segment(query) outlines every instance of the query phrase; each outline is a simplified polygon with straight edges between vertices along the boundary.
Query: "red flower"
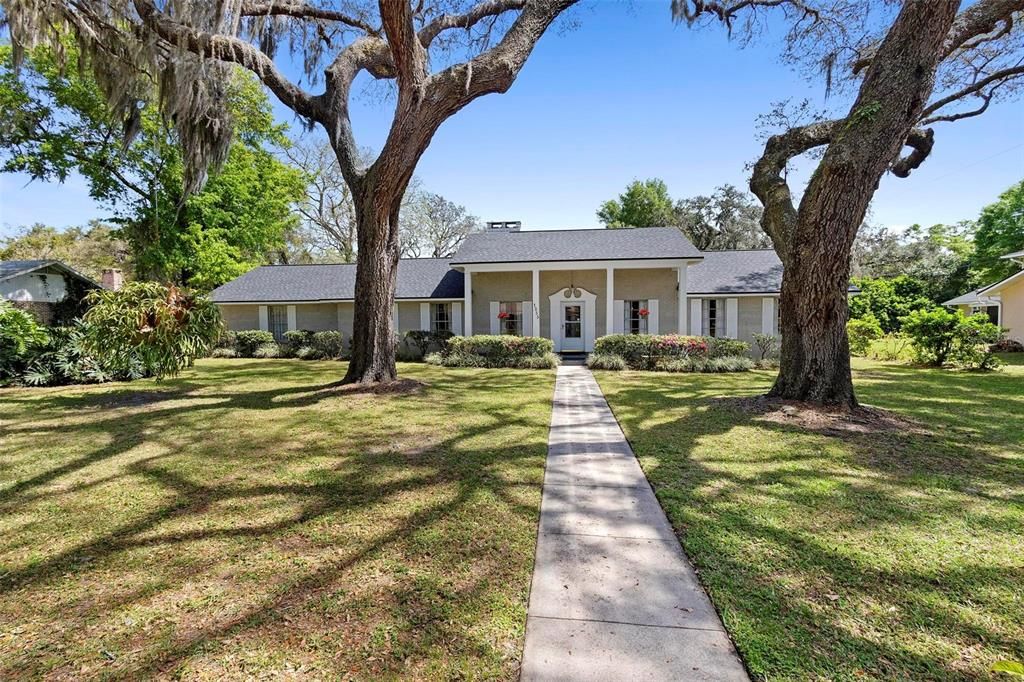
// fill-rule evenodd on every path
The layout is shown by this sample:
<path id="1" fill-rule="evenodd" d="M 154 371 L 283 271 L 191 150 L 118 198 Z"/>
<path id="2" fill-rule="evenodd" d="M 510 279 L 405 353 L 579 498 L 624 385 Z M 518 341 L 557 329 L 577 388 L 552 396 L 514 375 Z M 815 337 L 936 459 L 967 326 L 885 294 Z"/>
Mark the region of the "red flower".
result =
<path id="1" fill-rule="evenodd" d="M 509 318 L 509 313 L 505 312 L 499 312 L 498 316 L 496 317 L 500 320 L 505 320 Z"/>
<path id="2" fill-rule="evenodd" d="M 638 314 L 642 317 L 648 317 L 650 311 L 646 308 L 643 308 L 639 309 Z"/>

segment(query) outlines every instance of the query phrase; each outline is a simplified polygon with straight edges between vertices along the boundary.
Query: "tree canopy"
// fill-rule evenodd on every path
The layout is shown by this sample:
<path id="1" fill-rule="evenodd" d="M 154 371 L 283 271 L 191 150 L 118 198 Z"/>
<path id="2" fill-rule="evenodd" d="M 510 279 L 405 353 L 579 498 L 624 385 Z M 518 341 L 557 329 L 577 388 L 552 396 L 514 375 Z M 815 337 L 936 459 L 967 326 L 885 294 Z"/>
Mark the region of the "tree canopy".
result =
<path id="1" fill-rule="evenodd" d="M 676 224 L 673 203 L 664 180 L 652 178 L 642 181 L 634 180 L 619 197 L 605 202 L 597 211 L 597 217 L 607 228 L 671 226 Z"/>
<path id="2" fill-rule="evenodd" d="M 990 284 L 1005 278 L 1019 270 L 1019 266 L 1001 256 L 1024 250 L 1024 180 L 1003 192 L 997 201 L 984 208 L 977 222 L 977 229 L 975 235 L 975 246 L 974 267 L 978 271 L 982 284 Z"/>
<path id="3" fill-rule="evenodd" d="M 291 206 L 302 195 L 302 174 L 279 160 L 274 153 L 287 143 L 284 127 L 274 123 L 269 103 L 258 81 L 241 71 L 235 72 L 228 86 L 236 131 L 225 162 L 198 193 L 184 195 L 184 162 L 177 134 L 153 105 L 143 107 L 131 125 L 138 126 L 129 140 L 124 137 L 124 122 L 114 117 L 94 77 L 79 67 L 74 45 L 69 43 L 59 61 L 49 47 L 32 49 L 19 69 L 14 68 L 12 47 L 0 47 L 0 102 L 11 115 L 0 122 L 0 157 L 3 172 L 27 172 L 34 178 L 63 181 L 73 172 L 79 172 L 88 183 L 91 196 L 111 211 L 117 236 L 129 243 L 135 274 L 210 289 L 264 262 L 283 246 L 287 233 L 296 226 Z"/>
<path id="4" fill-rule="evenodd" d="M 128 243 L 116 236 L 116 229 L 107 224 L 94 220 L 86 227 L 74 227 L 64 230 L 40 224 L 24 227 L 14 235 L 0 241 L 0 260 L 60 260 L 82 273 L 98 281 L 106 268 L 117 268 L 129 274 L 132 269 L 131 253 Z"/>

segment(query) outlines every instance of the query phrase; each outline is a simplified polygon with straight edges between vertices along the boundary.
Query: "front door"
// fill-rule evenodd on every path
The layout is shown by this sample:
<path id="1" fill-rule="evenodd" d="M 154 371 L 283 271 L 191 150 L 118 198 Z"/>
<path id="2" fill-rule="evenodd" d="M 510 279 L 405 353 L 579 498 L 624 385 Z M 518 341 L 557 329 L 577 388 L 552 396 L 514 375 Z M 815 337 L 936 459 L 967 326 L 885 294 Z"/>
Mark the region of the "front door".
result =
<path id="1" fill-rule="evenodd" d="M 561 351 L 566 352 L 581 352 L 585 350 L 583 335 L 583 303 L 562 302 L 562 344 Z"/>

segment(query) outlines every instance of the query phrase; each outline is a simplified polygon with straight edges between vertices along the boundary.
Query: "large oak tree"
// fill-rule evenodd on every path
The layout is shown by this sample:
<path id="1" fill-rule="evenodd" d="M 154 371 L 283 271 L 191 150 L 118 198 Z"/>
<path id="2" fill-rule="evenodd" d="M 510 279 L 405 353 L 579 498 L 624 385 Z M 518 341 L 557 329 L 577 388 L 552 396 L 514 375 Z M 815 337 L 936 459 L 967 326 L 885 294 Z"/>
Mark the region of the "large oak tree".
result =
<path id="1" fill-rule="evenodd" d="M 1023 0 L 979 0 L 960 11 L 960 0 L 908 0 L 898 3 L 869 0 L 673 0 L 674 16 L 691 24 L 706 19 L 720 21 L 751 38 L 764 25 L 764 12 L 781 11 L 791 20 L 785 56 L 788 61 L 824 68 L 830 88 L 848 83 L 857 94 L 845 115 L 795 126 L 770 137 L 754 166 L 749 186 L 764 206 L 762 223 L 785 267 L 780 301 L 782 343 L 780 372 L 769 396 L 853 407 L 857 405 L 852 383 L 846 329 L 848 288 L 852 245 L 883 174 L 906 177 L 929 157 L 934 143 L 933 125 L 981 115 L 994 101 L 1014 94 L 1024 73 Z M 821 157 L 797 204 L 785 173 L 792 159 L 814 151 Z"/>
<path id="2" fill-rule="evenodd" d="M 156 90 L 163 111 L 178 129 L 187 166 L 186 185 L 192 189 L 201 185 L 207 168 L 224 160 L 232 122 L 223 104 L 222 86 L 229 64 L 239 64 L 255 73 L 279 100 L 308 122 L 324 128 L 354 200 L 357 226 L 357 270 L 352 357 L 345 380 L 351 382 L 382 382 L 396 377 L 391 313 L 399 251 L 399 214 L 403 195 L 418 161 L 442 123 L 479 96 L 508 91 L 544 31 L 577 0 L 438 0 L 320 3 L 299 0 L 102 0 L 3 0 L 14 46 L 18 51 L 43 41 L 58 46 L 63 32 L 74 33 L 111 105 L 130 125 L 139 102 Z M 362 74 L 392 84 L 395 108 L 388 136 L 377 158 L 367 166 L 361 165 L 349 112 L 354 81 Z M 277 45 L 288 45 L 311 81 L 323 85 L 315 95 L 287 76 L 274 60 Z M 472 57 L 459 62 L 455 53 Z"/>

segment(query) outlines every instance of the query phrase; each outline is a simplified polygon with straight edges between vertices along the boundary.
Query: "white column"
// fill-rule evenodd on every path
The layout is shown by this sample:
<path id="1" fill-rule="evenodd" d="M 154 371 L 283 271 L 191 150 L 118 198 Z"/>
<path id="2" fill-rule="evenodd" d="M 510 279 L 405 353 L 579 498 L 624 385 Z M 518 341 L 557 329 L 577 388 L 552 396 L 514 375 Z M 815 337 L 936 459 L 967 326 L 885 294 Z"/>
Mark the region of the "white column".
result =
<path id="1" fill-rule="evenodd" d="M 679 334 L 688 334 L 688 327 L 686 321 L 687 280 L 687 265 L 683 264 L 677 271 L 677 329 Z"/>
<path id="2" fill-rule="evenodd" d="M 260 305 L 258 309 L 258 321 L 259 329 L 263 331 L 269 331 L 269 321 L 268 306 L 264 305 Z"/>
<path id="3" fill-rule="evenodd" d="M 465 317 L 464 328 L 464 336 L 473 336 L 472 313 L 473 306 L 472 299 L 472 280 L 471 273 L 467 270 L 464 274 L 464 313 Z"/>
<path id="4" fill-rule="evenodd" d="M 541 333 L 540 328 L 540 311 L 541 307 L 540 300 L 540 271 L 537 269 L 532 269 L 532 309 L 530 313 L 532 317 L 532 336 L 540 337 Z"/>
<path id="5" fill-rule="evenodd" d="M 774 327 L 775 317 L 775 299 L 771 297 L 764 297 L 762 300 L 762 333 L 772 335 L 775 333 Z"/>
<path id="6" fill-rule="evenodd" d="M 726 298 L 726 323 L 725 336 L 732 338 L 738 338 L 738 298 Z"/>
<path id="7" fill-rule="evenodd" d="M 614 270 L 611 266 L 606 269 L 606 314 L 605 335 L 612 334 L 615 327 L 615 308 L 614 275 Z"/>
<path id="8" fill-rule="evenodd" d="M 392 318 L 393 334 L 400 334 L 399 323 L 399 305 L 397 301 L 393 303 Z"/>
<path id="9" fill-rule="evenodd" d="M 451 303 L 451 308 L 452 330 L 453 334 L 460 336 L 463 335 L 463 324 L 464 320 L 463 316 L 462 303 L 456 301 Z"/>
<path id="10" fill-rule="evenodd" d="M 288 305 L 287 308 L 287 327 L 289 331 L 296 330 L 297 328 L 297 324 L 296 305 Z"/>
<path id="11" fill-rule="evenodd" d="M 703 335 L 703 328 L 702 324 L 703 320 L 703 308 L 702 304 L 703 300 L 699 298 L 690 299 L 690 333 L 695 336 L 699 336 Z"/>

